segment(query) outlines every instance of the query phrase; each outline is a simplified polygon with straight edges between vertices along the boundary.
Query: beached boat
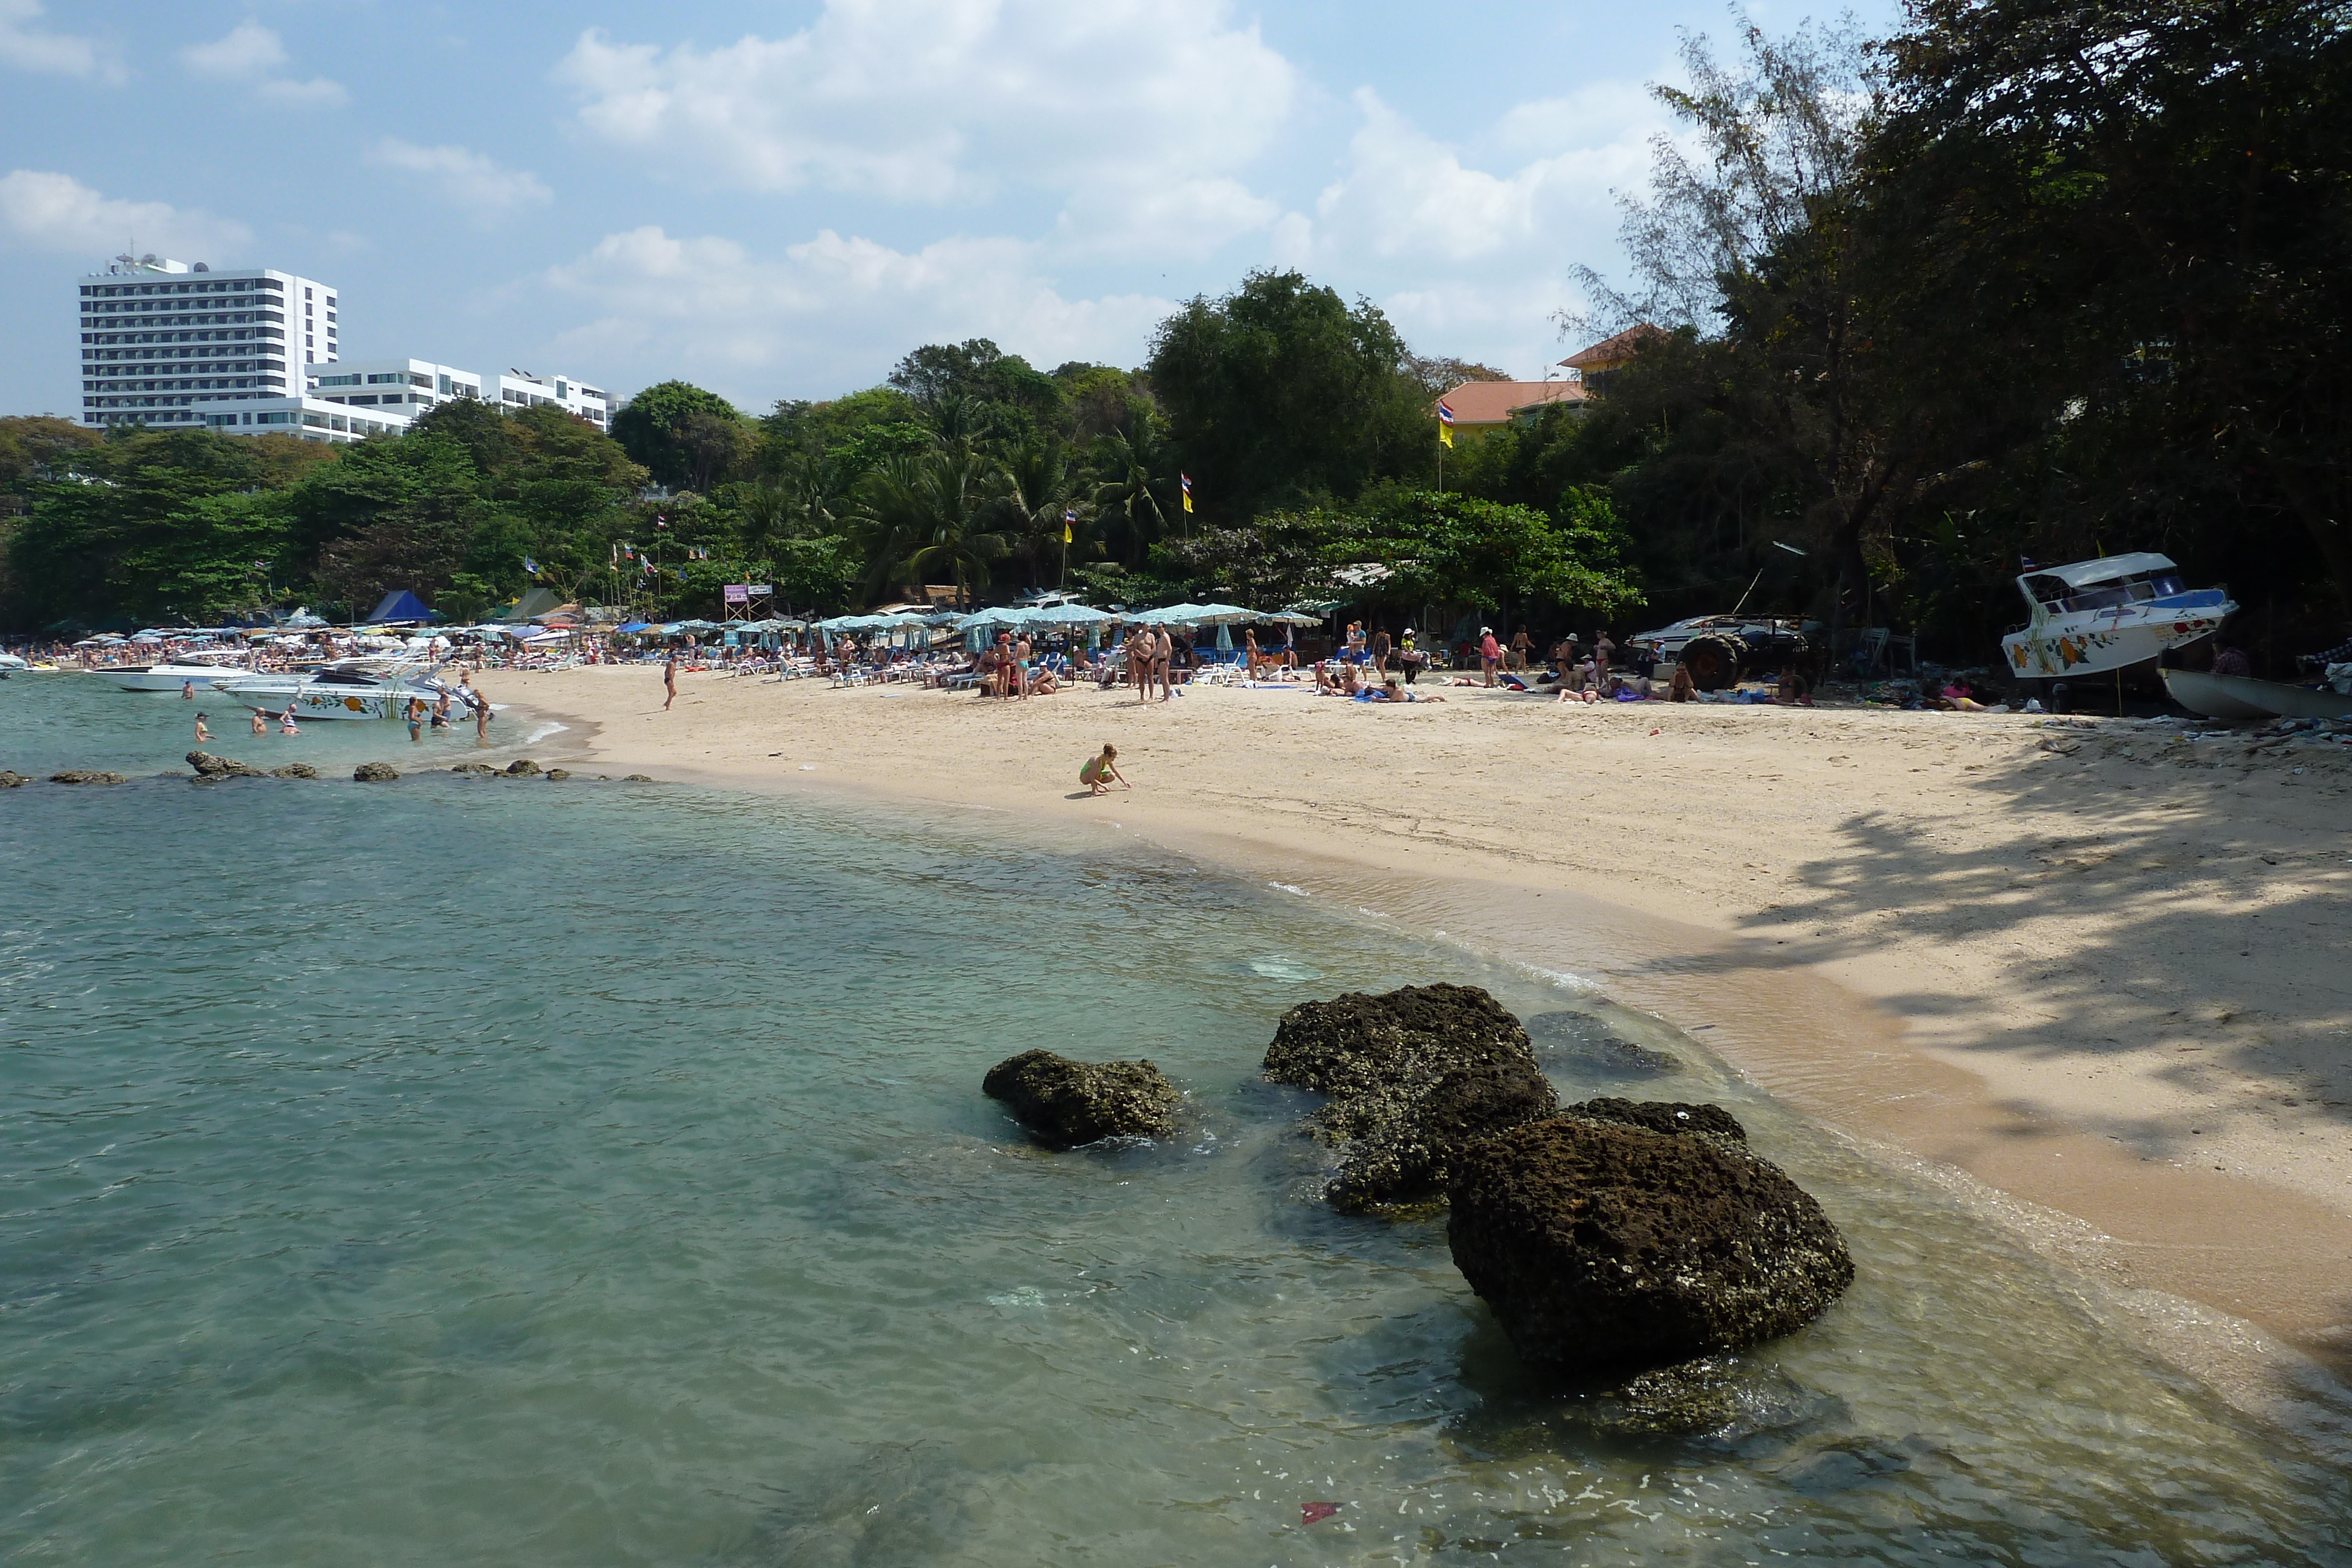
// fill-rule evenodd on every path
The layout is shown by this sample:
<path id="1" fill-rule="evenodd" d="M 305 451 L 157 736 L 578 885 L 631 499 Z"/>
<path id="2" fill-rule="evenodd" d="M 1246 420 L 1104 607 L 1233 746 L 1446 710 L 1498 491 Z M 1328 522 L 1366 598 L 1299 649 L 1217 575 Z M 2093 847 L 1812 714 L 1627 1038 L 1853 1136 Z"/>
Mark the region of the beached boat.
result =
<path id="1" fill-rule="evenodd" d="M 139 665 L 99 669 L 95 674 L 121 689 L 129 691 L 177 694 L 192 684 L 197 691 L 212 690 L 251 672 L 240 665 L 227 663 L 209 663 L 188 659 Z"/>
<path id="2" fill-rule="evenodd" d="M 2163 653 L 2211 635 L 2237 608 L 2224 589 L 2183 590 L 2176 563 L 2160 554 L 2138 552 L 2023 572 L 2015 580 L 2032 612 L 2028 624 L 2003 636 L 2002 646 L 2011 667 L 2021 677 L 2042 678 L 2105 674 L 2155 659 Z"/>
<path id="3" fill-rule="evenodd" d="M 2247 676 L 2227 675 L 2166 668 L 2160 672 L 2169 695 L 2183 706 L 2203 716 L 2220 719 L 2264 719 L 2281 717 L 2329 719 L 2352 717 L 2352 695 L 2340 695 L 2326 687 L 2304 687 Z"/>
<path id="4" fill-rule="evenodd" d="M 335 719 L 381 719 L 399 716 L 413 696 L 435 705 L 446 690 L 460 710 L 470 711 L 470 699 L 458 688 L 436 679 L 419 661 L 357 658 L 335 661 L 308 673 L 257 675 L 219 686 L 221 695 L 247 706 L 278 715 L 290 706 L 299 718 Z"/>

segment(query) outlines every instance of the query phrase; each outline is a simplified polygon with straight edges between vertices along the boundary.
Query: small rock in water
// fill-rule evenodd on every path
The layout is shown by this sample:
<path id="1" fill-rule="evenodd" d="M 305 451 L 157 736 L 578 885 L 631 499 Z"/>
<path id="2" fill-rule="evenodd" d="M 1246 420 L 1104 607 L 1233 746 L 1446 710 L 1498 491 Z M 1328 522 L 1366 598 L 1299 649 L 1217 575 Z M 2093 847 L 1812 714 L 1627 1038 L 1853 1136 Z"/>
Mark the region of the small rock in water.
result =
<path id="1" fill-rule="evenodd" d="M 67 770 L 51 775 L 49 782 L 72 785 L 98 785 L 119 784 L 126 782 L 126 777 L 119 772 L 94 770 Z"/>
<path id="2" fill-rule="evenodd" d="M 1647 1078 L 1675 1072 L 1682 1065 L 1673 1055 L 1624 1039 L 1612 1032 L 1602 1019 L 1588 1013 L 1562 1010 L 1534 1015 L 1525 1024 L 1540 1059 L 1549 1064 L 1566 1066 L 1614 1078 Z"/>
<path id="3" fill-rule="evenodd" d="M 622 781 L 628 782 L 650 782 L 654 781 L 650 776 L 639 773 L 625 776 Z"/>
<path id="4" fill-rule="evenodd" d="M 473 776 L 499 776 L 499 769 L 485 763 L 469 761 L 455 765 L 449 769 L 454 773 Z"/>
<path id="5" fill-rule="evenodd" d="M 544 777 L 551 781 L 561 781 L 569 779 L 572 776 L 568 769 L 558 767 L 547 770 Z"/>
<path id="6" fill-rule="evenodd" d="M 1171 1112 L 1181 1097 L 1172 1085 L 1150 1061 L 1085 1063 L 1043 1050 L 1033 1050 L 1008 1059 L 990 1070 L 982 1086 L 988 1096 L 1003 1102 L 1036 1140 L 1051 1148 L 1072 1148 L 1117 1135 L 1169 1136 L 1176 1130 Z"/>
<path id="7" fill-rule="evenodd" d="M 1819 1315 L 1851 1284 L 1854 1269 L 1842 1239 L 1816 1201 L 1773 1165 L 1724 1137 L 1691 1135 L 1565 1115 L 1509 1129 L 1472 1145 L 1458 1161 L 1450 1191 L 1449 1242 L 1456 1266 L 1494 1312 L 1524 1362 L 1549 1373 L 1575 1374 L 1667 1365 L 1719 1351 L 1741 1349 L 1791 1332 Z"/>
<path id="8" fill-rule="evenodd" d="M 310 764 L 297 762 L 284 765 L 269 770 L 269 776 L 273 778 L 293 779 L 317 779 L 320 776 L 317 768 Z"/>
<path id="9" fill-rule="evenodd" d="M 1620 1098 L 1603 1097 L 1563 1107 L 1562 1113 L 1601 1122 L 1647 1128 L 1652 1131 L 1669 1134 L 1696 1134 L 1744 1143 L 1748 1140 L 1743 1125 L 1725 1109 L 1715 1104 L 1661 1102 L 1634 1102 Z"/>
<path id="10" fill-rule="evenodd" d="M 186 759 L 199 777 L 209 778 L 237 777 L 261 778 L 267 776 L 264 770 L 241 762 L 200 750 L 195 750 L 186 754 Z"/>
<path id="11" fill-rule="evenodd" d="M 29 777 L 16 773 L 12 770 L 0 769 L 0 789 L 12 789 L 24 786 L 30 781 Z"/>
<path id="12" fill-rule="evenodd" d="M 1308 1120 L 1318 1134 L 1341 1146 L 1340 1166 L 1326 1190 L 1334 1206 L 1357 1213 L 1424 1207 L 1443 1201 L 1454 1157 L 1478 1137 L 1554 1113 L 1557 1098 L 1536 1061 L 1527 1030 L 1484 989 L 1442 984 L 1404 988 L 1379 996 L 1349 992 L 1329 1001 L 1303 1003 L 1285 1014 L 1264 1061 L 1267 1079 L 1328 1092 L 1332 1099 Z"/>
<path id="13" fill-rule="evenodd" d="M 363 782 L 397 780 L 401 775 L 388 764 L 381 762 L 371 762 L 360 765 L 353 772 L 354 781 Z"/>
<path id="14" fill-rule="evenodd" d="M 535 761 L 526 758 L 518 758 L 511 762 L 505 770 L 506 774 L 511 777 L 524 777 L 537 775 L 542 771 Z"/>

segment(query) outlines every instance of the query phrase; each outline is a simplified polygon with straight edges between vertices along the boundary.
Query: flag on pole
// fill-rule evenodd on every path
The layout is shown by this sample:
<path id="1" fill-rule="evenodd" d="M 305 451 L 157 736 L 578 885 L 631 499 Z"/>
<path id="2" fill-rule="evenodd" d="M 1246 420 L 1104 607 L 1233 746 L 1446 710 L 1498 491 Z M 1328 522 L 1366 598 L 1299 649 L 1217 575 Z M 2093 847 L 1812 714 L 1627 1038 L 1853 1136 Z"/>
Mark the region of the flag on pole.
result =
<path id="1" fill-rule="evenodd" d="M 1065 525 L 1062 541 L 1066 546 L 1073 541 L 1076 516 L 1074 508 L 1066 507 L 1063 520 Z"/>
<path id="2" fill-rule="evenodd" d="M 526 554 L 523 563 L 523 567 L 527 573 L 535 576 L 539 574 L 540 569 L 536 562 Z"/>
<path id="3" fill-rule="evenodd" d="M 1188 475 L 1180 472 L 1180 484 L 1181 495 L 1181 509 L 1188 514 L 1194 510 L 1192 486 Z"/>
<path id="4" fill-rule="evenodd" d="M 655 521 L 656 528 L 667 528 L 666 517 L 657 514 Z"/>
<path id="5" fill-rule="evenodd" d="M 1442 400 L 1437 403 L 1437 416 L 1439 423 L 1439 439 L 1444 445 L 1450 448 L 1454 445 L 1453 432 L 1455 417 L 1448 403 Z"/>

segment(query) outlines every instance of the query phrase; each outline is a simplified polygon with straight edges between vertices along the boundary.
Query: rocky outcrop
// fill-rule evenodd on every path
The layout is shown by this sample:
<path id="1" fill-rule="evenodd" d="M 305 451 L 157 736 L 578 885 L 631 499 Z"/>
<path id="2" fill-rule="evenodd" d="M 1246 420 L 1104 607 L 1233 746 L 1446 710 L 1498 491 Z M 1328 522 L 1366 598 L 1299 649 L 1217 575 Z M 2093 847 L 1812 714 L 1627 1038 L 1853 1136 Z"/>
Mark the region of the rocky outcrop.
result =
<path id="1" fill-rule="evenodd" d="M 49 782 L 71 785 L 119 785 L 127 781 L 126 776 L 119 772 L 93 770 L 67 770 L 51 775 Z"/>
<path id="2" fill-rule="evenodd" d="M 510 777 L 525 777 L 537 775 L 541 772 L 541 766 L 531 759 L 519 758 L 510 762 L 505 770 L 506 774 Z"/>
<path id="3" fill-rule="evenodd" d="M 1449 1240 L 1455 1264 L 1493 1312 L 1525 1362 L 1549 1372 L 1580 1375 L 1668 1365 L 1715 1352 L 1744 1348 L 1793 1331 L 1817 1316 L 1846 1289 L 1854 1272 L 1846 1248 L 1818 1204 L 1778 1168 L 1726 1136 L 1672 1133 L 1579 1114 L 1559 1116 L 1502 1131 L 1459 1154 L 1450 1186 Z"/>
<path id="4" fill-rule="evenodd" d="M 30 777 L 16 773 L 12 770 L 0 769 L 0 789 L 11 789 L 22 787 L 30 781 Z"/>
<path id="5" fill-rule="evenodd" d="M 486 763 L 469 761 L 455 765 L 450 768 L 451 772 L 464 775 L 486 777 L 499 777 L 499 770 Z"/>
<path id="6" fill-rule="evenodd" d="M 1698 1134 L 1744 1144 L 1748 1140 L 1744 1126 L 1723 1107 L 1708 1103 L 1637 1102 L 1605 1096 L 1567 1106 L 1561 1113 L 1595 1121 L 1642 1127 L 1664 1134 Z"/>
<path id="7" fill-rule="evenodd" d="M 1380 996 L 1354 993 L 1293 1008 L 1282 1019 L 1264 1062 L 1267 1079 L 1328 1093 L 1332 1098 L 1308 1119 L 1311 1130 L 1339 1149 L 1339 1167 L 1325 1189 L 1335 1206 L 1354 1212 L 1408 1209 L 1443 1201 L 1455 1155 L 1468 1144 L 1502 1129 L 1554 1113 L 1557 1100 L 1517 1019 L 1481 988 L 1443 985 L 1404 988 Z"/>
<path id="8" fill-rule="evenodd" d="M 551 781 L 563 781 L 569 779 L 572 776 L 569 770 L 559 767 L 548 769 L 545 774 L 545 778 Z"/>
<path id="9" fill-rule="evenodd" d="M 320 776 L 316 768 L 310 764 L 298 762 L 284 765 L 268 770 L 268 777 L 285 779 L 317 779 Z"/>
<path id="10" fill-rule="evenodd" d="M 621 781 L 629 782 L 651 782 L 655 781 L 651 777 L 641 773 L 635 773 L 625 777 Z"/>
<path id="11" fill-rule="evenodd" d="M 1043 1050 L 1032 1050 L 1001 1062 L 988 1071 L 982 1087 L 988 1096 L 1002 1101 L 1038 1142 L 1053 1148 L 1072 1148 L 1114 1136 L 1167 1137 L 1176 1130 L 1172 1113 L 1181 1096 L 1150 1061 L 1085 1063 Z"/>
<path id="12" fill-rule="evenodd" d="M 225 758 L 201 750 L 195 750 L 186 754 L 186 759 L 199 778 L 225 778 L 228 777 L 262 778 L 269 776 L 264 770 L 243 762 Z"/>
<path id="13" fill-rule="evenodd" d="M 391 765 L 381 762 L 371 762 L 360 765 L 354 771 L 353 778 L 357 782 L 390 781 L 398 779 L 401 776 Z"/>

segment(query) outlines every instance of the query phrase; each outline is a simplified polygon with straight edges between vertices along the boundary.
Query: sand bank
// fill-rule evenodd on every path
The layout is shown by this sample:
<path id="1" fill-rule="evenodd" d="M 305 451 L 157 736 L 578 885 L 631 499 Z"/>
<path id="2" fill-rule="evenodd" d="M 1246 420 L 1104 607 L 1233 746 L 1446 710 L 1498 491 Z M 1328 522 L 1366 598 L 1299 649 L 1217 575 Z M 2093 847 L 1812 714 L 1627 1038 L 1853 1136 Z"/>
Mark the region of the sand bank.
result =
<path id="1" fill-rule="evenodd" d="M 1292 691 L 1204 689 L 1151 706 L 1090 689 L 1015 704 L 892 686 L 851 690 L 690 674 L 667 714 L 657 671 L 608 667 L 487 677 L 491 695 L 570 723 L 533 755 L 577 767 L 1020 813 L 1044 822 L 1098 823 L 1544 968 L 1593 977 L 1612 996 L 1695 1030 L 1767 1090 L 1831 1123 L 2042 1213 L 2046 1243 L 2126 1288 L 2164 1291 L 2249 1321 L 2340 1369 L 2352 1363 L 2352 749 L 2253 753 L 2239 740 L 2179 743 L 2120 727 L 2072 732 L 2013 716 L 1648 704 L 1575 706 L 1455 687 L 1444 704 L 1372 707 Z M 1136 790 L 1087 800 L 1075 781 L 1080 761 L 1109 739 Z"/>

